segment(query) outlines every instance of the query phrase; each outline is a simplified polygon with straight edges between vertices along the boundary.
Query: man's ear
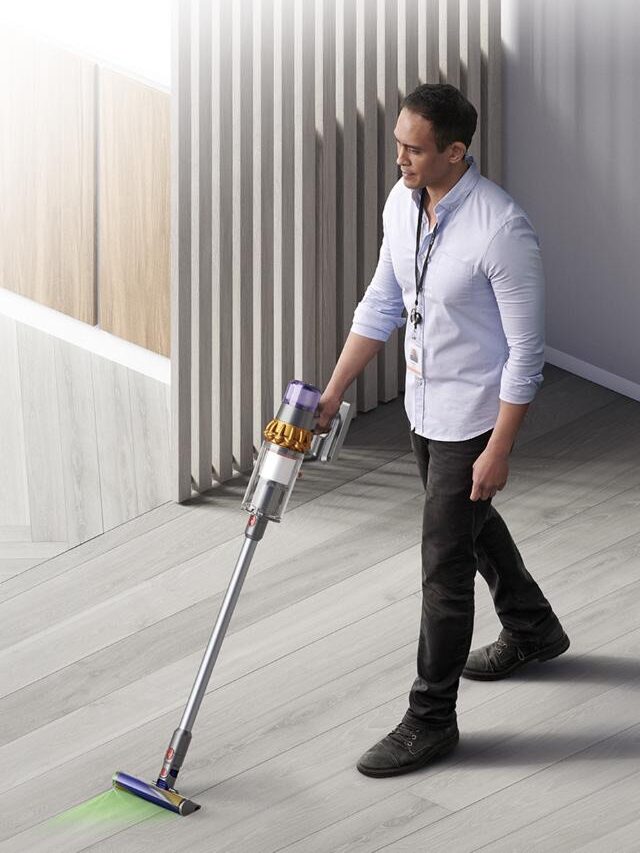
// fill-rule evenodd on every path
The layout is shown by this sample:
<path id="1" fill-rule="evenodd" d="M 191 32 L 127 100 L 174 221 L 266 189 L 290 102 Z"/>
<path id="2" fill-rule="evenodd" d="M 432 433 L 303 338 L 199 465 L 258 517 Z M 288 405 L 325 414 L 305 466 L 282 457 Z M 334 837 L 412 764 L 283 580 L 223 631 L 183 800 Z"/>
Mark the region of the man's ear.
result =
<path id="1" fill-rule="evenodd" d="M 459 142 L 453 142 L 450 147 L 451 148 L 450 155 L 450 163 L 455 164 L 463 161 L 467 151 L 466 147 L 463 143 Z"/>

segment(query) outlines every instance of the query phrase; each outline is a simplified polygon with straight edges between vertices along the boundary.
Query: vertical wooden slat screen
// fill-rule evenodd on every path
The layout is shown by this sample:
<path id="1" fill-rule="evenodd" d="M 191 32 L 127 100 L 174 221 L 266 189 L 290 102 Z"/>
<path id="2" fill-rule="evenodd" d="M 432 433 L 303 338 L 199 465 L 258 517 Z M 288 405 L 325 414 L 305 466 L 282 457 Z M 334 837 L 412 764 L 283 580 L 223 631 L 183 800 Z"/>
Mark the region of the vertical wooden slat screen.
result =
<path id="1" fill-rule="evenodd" d="M 335 364 L 337 347 L 336 250 L 336 103 L 335 56 L 336 0 L 318 0 L 316 7 L 316 112 L 317 178 L 316 189 L 317 211 L 316 265 L 317 275 L 317 383 L 323 388 L 329 380 Z"/>
<path id="2" fill-rule="evenodd" d="M 275 405 L 281 399 L 290 377 L 295 375 L 295 356 L 292 330 L 294 322 L 294 242 L 292 237 L 294 230 L 294 76 L 292 72 L 294 61 L 294 22 L 293 13 L 295 0 L 274 0 L 274 136 L 273 141 L 274 163 L 274 257 L 273 281 L 274 291 L 274 371 L 273 384 Z"/>
<path id="3" fill-rule="evenodd" d="M 357 65 L 358 155 L 357 173 L 358 181 L 358 222 L 357 245 L 358 267 L 358 298 L 362 298 L 376 266 L 379 246 L 378 239 L 379 218 L 377 192 L 378 182 L 378 150 L 377 77 L 376 64 L 377 56 L 375 7 L 366 0 L 357 0 Z M 378 404 L 378 369 L 377 359 L 372 359 L 358 379 L 357 388 L 358 409 L 364 412 L 373 408 Z"/>
<path id="4" fill-rule="evenodd" d="M 232 477 L 232 437 L 233 433 L 232 404 L 232 295 L 233 255 L 231 215 L 233 196 L 232 161 L 233 138 L 231 132 L 233 95 L 232 91 L 231 42 L 230 36 L 231 18 L 230 4 L 225 0 L 213 0 L 211 37 L 212 41 L 212 338 L 212 465 L 214 478 L 222 482 Z"/>
<path id="5" fill-rule="evenodd" d="M 351 324 L 354 307 L 357 302 L 357 165 L 358 161 L 357 140 L 356 40 L 357 34 L 356 0 L 336 0 L 336 59 L 337 173 L 337 282 L 338 298 L 337 303 L 339 342 L 346 340 Z M 345 399 L 352 404 L 356 404 L 356 382 L 345 392 Z"/>
<path id="6" fill-rule="evenodd" d="M 441 82 L 447 82 L 457 87 L 460 85 L 460 17 L 459 0 L 440 0 L 439 13 L 439 21 L 440 35 L 439 44 L 440 76 Z"/>
<path id="7" fill-rule="evenodd" d="M 418 72 L 420 83 L 435 83 L 439 81 L 439 9 L 438 0 L 419 0 L 419 10 L 418 31 L 421 35 L 419 42 L 418 65 Z M 471 0 L 473 4 L 478 0 Z"/>
<path id="8" fill-rule="evenodd" d="M 210 355 L 212 346 L 212 191 L 212 126 L 211 103 L 212 70 L 211 43 L 212 9 L 209 0 L 199 0 L 193 6 L 192 31 L 192 161 L 194 172 L 192 188 L 192 221 L 198 225 L 192 230 L 192 281 L 194 309 L 192 319 L 193 350 L 195 354 L 193 365 L 193 386 L 192 413 L 193 435 L 192 466 L 196 489 L 201 492 L 212 486 L 212 364 Z"/>
<path id="9" fill-rule="evenodd" d="M 419 14 L 419 0 L 399 0 L 398 5 L 398 88 L 400 101 L 421 82 L 419 78 L 419 40 L 418 36 Z M 402 327 L 398 335 L 398 392 L 404 392 L 405 384 L 404 342 L 406 328 Z M 429 30 L 426 36 L 429 41 Z M 438 82 L 437 78 L 432 82 Z"/>
<path id="10" fill-rule="evenodd" d="M 316 2 L 295 2 L 294 7 L 294 167 L 295 180 L 294 189 L 294 329 L 289 331 L 294 337 L 296 375 L 313 384 L 317 383 L 316 346 L 316 144 L 315 132 L 315 26 Z"/>
<path id="11" fill-rule="evenodd" d="M 398 81 L 400 97 L 402 99 L 419 84 L 419 38 L 418 34 L 419 12 L 418 0 L 398 0 Z"/>
<path id="12" fill-rule="evenodd" d="M 478 130 L 475 134 L 470 147 L 470 151 L 479 166 L 481 165 L 481 135 L 482 117 L 481 102 L 482 98 L 481 89 L 481 47 L 480 38 L 481 10 L 480 3 L 476 0 L 460 0 L 460 88 L 475 107 L 478 114 Z"/>
<path id="13" fill-rule="evenodd" d="M 231 165 L 233 174 L 232 234 L 233 252 L 233 303 L 232 318 L 233 388 L 233 454 L 238 470 L 245 471 L 251 470 L 253 459 L 253 252 L 253 127 L 253 0 L 236 0 L 232 7 L 231 17 L 233 110 L 231 130 L 233 139 Z"/>
<path id="14" fill-rule="evenodd" d="M 482 172 L 490 179 L 497 182 L 501 181 L 501 136 L 502 114 L 501 81 L 501 26 L 500 22 L 501 6 L 500 0 L 481 0 L 481 35 L 482 71 L 481 87 L 482 95 L 482 114 L 483 120 L 480 130 L 482 142 Z"/>
<path id="15" fill-rule="evenodd" d="M 378 149 L 379 170 L 378 193 L 378 210 L 382 211 L 387 196 L 398 179 L 397 155 L 394 132 L 398 109 L 397 9 L 395 0 L 378 0 L 377 69 L 378 109 L 380 118 L 378 130 Z M 394 331 L 378 357 L 378 399 L 384 403 L 398 396 L 398 376 L 399 354 L 398 332 Z M 383 231 L 381 217 L 378 215 L 378 245 L 380 245 Z"/>
<path id="16" fill-rule="evenodd" d="M 254 120 L 253 149 L 253 209 L 254 213 L 253 256 L 254 301 L 253 312 L 253 397 L 254 405 L 252 431 L 252 444 L 260 447 L 262 429 L 273 415 L 274 402 L 273 381 L 274 361 L 273 312 L 273 253 L 274 235 L 273 216 L 274 204 L 273 181 L 274 167 L 273 142 L 273 96 L 274 74 L 273 27 L 273 0 L 253 0 L 254 6 L 253 114 Z"/>
<path id="17" fill-rule="evenodd" d="M 191 183 L 192 173 L 191 150 L 191 0 L 174 0 L 172 11 L 172 83 L 171 118 L 171 397 L 173 457 L 175 461 L 174 478 L 176 499 L 182 502 L 191 496 L 191 274 Z"/>
<path id="18" fill-rule="evenodd" d="M 186 498 L 192 478 L 198 491 L 250 468 L 266 422 L 271 418 L 289 379 L 296 378 L 325 387 L 351 325 L 354 309 L 370 281 L 379 256 L 382 205 L 398 177 L 393 130 L 400 100 L 420 82 L 448 81 L 461 87 L 478 109 L 480 123 L 472 150 L 486 174 L 497 180 L 500 166 L 500 0 L 241 0 L 233 5 L 223 0 L 175 0 L 173 192 L 173 362 L 178 500 Z M 393 398 L 405 387 L 401 329 L 345 395 L 361 412 Z M 202 432 L 211 429 L 210 450 Z M 210 368 L 211 390 L 203 388 Z M 190 390 L 195 396 L 191 420 Z"/>

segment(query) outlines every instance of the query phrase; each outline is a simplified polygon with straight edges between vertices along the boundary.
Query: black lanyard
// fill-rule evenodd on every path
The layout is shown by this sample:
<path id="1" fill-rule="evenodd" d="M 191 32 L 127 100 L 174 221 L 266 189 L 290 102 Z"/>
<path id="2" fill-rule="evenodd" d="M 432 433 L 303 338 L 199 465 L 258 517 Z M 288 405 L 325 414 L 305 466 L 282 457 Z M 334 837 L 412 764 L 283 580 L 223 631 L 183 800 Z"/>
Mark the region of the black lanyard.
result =
<path id="1" fill-rule="evenodd" d="M 422 219 L 424 211 L 424 204 L 426 188 L 423 188 L 421 193 L 420 204 L 416 236 L 415 265 L 416 294 L 414 306 L 410 314 L 409 319 L 414 326 L 414 331 L 423 318 L 417 310 L 419 294 L 421 293 L 426 272 L 430 256 L 436 236 L 438 227 L 437 221 L 432 233 L 429 244 L 425 260 L 421 272 L 419 269 L 418 260 L 420 245 L 421 229 Z"/>

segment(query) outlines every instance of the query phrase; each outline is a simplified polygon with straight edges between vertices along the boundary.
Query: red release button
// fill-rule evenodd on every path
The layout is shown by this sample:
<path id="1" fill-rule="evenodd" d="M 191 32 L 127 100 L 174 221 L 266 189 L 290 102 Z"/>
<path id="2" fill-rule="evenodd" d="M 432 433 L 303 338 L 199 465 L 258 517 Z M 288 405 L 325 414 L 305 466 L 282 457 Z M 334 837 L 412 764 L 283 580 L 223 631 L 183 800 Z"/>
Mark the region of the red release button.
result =
<path id="1" fill-rule="evenodd" d="M 251 515 L 249 519 L 249 526 L 253 526 L 256 524 L 257 518 L 255 515 Z"/>
<path id="2" fill-rule="evenodd" d="M 170 747 L 167 749 L 166 756 L 166 760 L 171 760 L 174 756 L 174 749 Z"/>

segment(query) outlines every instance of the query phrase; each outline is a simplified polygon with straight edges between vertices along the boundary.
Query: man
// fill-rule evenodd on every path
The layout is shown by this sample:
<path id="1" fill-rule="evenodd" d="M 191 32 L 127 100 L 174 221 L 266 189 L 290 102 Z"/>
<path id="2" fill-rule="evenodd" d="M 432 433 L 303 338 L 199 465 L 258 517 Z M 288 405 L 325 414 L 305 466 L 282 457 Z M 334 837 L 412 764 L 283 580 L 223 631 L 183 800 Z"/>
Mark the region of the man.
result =
<path id="1" fill-rule="evenodd" d="M 409 772 L 452 750 L 459 740 L 455 705 L 460 678 L 500 679 L 532 660 L 546 660 L 565 652 L 570 642 L 548 602 L 526 568 L 504 522 L 490 502 L 508 479 L 508 458 L 529 404 L 542 382 L 544 355 L 544 283 L 537 237 L 526 215 L 501 188 L 481 176 L 468 150 L 477 123 L 477 111 L 453 85 L 429 84 L 420 86 L 405 99 L 394 131 L 402 177 L 390 192 L 383 213 L 384 236 L 376 272 L 354 315 L 352 328 L 319 405 L 318 431 L 324 431 L 350 384 L 404 319 L 401 314 L 407 308 L 405 405 L 411 427 L 411 439 L 425 491 L 422 538 L 422 610 L 417 659 L 417 676 L 409 693 L 409 706 L 400 724 L 362 756 L 356 768 L 366 775 L 380 777 Z M 474 619 L 474 575 L 478 569 L 488 583 L 503 628 L 496 642 L 469 653 Z"/>

